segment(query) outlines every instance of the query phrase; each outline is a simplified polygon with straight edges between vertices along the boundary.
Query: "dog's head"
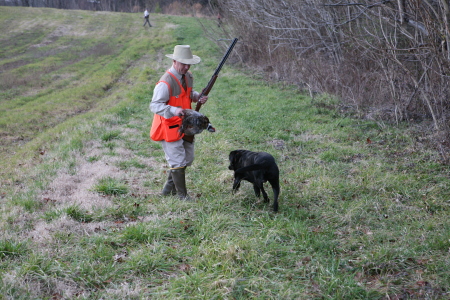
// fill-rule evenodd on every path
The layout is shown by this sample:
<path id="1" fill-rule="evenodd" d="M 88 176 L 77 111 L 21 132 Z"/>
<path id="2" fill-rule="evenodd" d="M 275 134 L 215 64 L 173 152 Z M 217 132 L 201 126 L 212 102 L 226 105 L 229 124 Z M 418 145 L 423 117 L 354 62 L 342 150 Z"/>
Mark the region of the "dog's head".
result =
<path id="1" fill-rule="evenodd" d="M 238 164 L 244 151 L 247 151 L 245 150 L 234 150 L 230 152 L 229 156 L 229 160 L 230 164 L 228 168 L 230 169 L 228 170 L 234 170 L 234 171 L 240 168 L 240 167 Z"/>

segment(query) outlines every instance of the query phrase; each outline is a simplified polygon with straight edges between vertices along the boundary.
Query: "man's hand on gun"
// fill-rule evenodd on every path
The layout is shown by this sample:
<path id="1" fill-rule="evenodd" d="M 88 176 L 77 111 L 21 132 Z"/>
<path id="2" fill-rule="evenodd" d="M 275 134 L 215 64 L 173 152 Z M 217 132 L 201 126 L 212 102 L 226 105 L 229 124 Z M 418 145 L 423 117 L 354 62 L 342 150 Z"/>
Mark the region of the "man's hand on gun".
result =
<path id="1" fill-rule="evenodd" d="M 209 97 L 205 95 L 203 96 L 197 101 L 203 104 L 205 104 L 207 102 L 208 98 Z"/>

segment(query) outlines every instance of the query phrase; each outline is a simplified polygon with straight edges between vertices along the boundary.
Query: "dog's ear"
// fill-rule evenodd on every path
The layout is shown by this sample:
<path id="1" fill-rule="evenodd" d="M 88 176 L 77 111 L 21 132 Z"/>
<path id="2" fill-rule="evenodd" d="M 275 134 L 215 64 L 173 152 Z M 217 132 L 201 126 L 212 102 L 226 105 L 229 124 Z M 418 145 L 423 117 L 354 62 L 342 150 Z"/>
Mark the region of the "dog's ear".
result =
<path id="1" fill-rule="evenodd" d="M 229 160 L 230 164 L 229 168 L 230 170 L 234 170 L 235 168 L 236 163 L 238 162 L 238 158 L 237 155 L 238 151 L 236 150 L 232 151 L 231 151 L 229 155 Z"/>
<path id="2" fill-rule="evenodd" d="M 235 157 L 236 153 L 235 149 L 234 151 L 231 151 L 229 155 L 229 160 L 230 162 L 234 162 Z"/>

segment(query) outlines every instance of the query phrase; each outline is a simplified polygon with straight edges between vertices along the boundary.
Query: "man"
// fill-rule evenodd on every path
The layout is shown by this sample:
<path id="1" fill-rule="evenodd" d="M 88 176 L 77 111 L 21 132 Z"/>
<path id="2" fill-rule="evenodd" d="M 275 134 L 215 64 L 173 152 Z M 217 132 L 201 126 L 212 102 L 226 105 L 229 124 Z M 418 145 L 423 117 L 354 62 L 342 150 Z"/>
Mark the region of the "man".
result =
<path id="1" fill-rule="evenodd" d="M 152 140 L 160 141 L 170 168 L 168 172 L 167 180 L 162 191 L 162 195 L 176 195 L 181 199 L 190 199 L 187 193 L 185 181 L 185 171 L 186 167 L 191 165 L 194 159 L 194 140 L 186 138 L 178 132 L 182 121 L 183 109 L 191 109 L 191 103 L 198 101 L 203 104 L 207 101 L 208 97 L 204 96 L 199 99 L 200 93 L 193 90 L 193 77 L 189 69 L 191 65 L 200 63 L 201 59 L 192 53 L 189 45 L 175 45 L 173 54 L 167 54 L 166 57 L 172 58 L 172 67 L 163 75 L 155 86 L 152 100 L 150 104 L 150 110 L 155 114 L 152 125 L 150 135 Z"/>
<path id="2" fill-rule="evenodd" d="M 149 22 L 149 13 L 146 7 L 144 14 L 145 22 L 143 26 L 145 27 L 145 26 L 148 22 L 149 27 L 153 27 L 152 26 Z"/>

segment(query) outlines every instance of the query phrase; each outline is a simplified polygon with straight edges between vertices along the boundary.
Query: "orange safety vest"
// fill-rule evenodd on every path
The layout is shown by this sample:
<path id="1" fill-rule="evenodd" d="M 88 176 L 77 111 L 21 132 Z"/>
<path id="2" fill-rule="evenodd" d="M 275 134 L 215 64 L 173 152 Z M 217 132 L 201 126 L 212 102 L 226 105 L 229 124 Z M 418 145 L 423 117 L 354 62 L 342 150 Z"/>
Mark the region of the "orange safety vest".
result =
<path id="1" fill-rule="evenodd" d="M 175 77 L 176 76 L 168 71 L 161 77 L 157 84 L 161 82 L 167 84 L 170 96 L 167 105 L 178 107 L 185 109 L 191 109 L 191 99 L 190 97 L 192 89 L 192 75 L 189 71 L 186 75 L 185 79 L 187 90 L 184 90 L 179 80 Z M 173 142 L 181 139 L 185 135 L 178 132 L 182 122 L 182 120 L 178 115 L 167 119 L 155 113 L 154 116 L 150 133 L 150 138 L 155 141 L 160 141 L 164 140 L 168 142 Z"/>

